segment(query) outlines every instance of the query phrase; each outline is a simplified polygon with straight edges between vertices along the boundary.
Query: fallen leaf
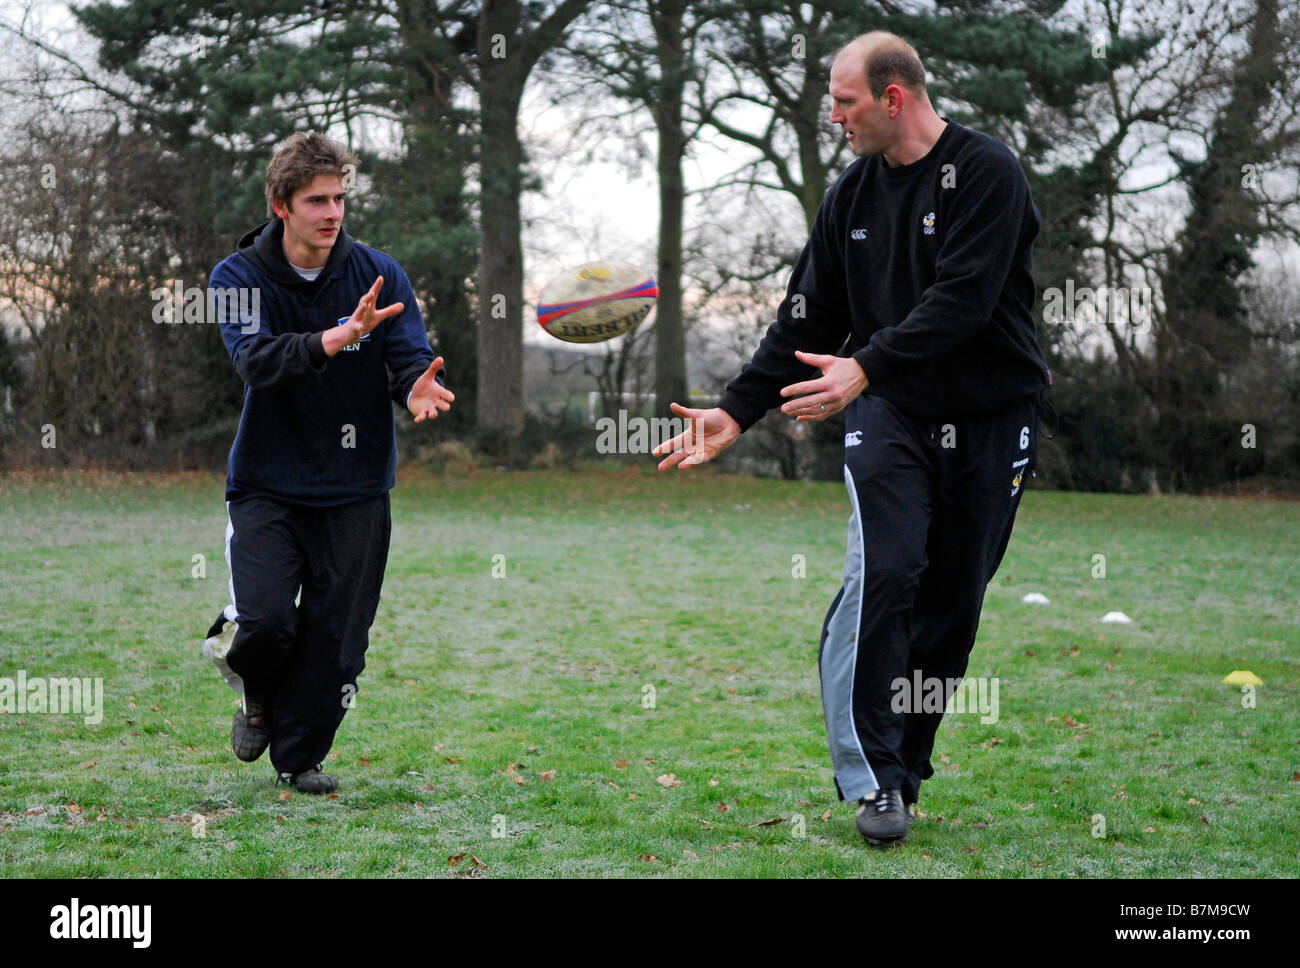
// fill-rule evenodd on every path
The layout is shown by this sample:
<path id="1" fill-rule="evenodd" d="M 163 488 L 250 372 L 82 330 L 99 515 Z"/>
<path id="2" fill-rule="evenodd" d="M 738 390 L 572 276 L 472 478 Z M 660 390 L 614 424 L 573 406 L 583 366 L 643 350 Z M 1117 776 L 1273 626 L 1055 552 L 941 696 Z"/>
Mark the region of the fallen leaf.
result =
<path id="1" fill-rule="evenodd" d="M 941 762 L 946 764 L 950 762 L 950 758 L 945 754 L 940 754 L 939 758 Z"/>
<path id="2" fill-rule="evenodd" d="M 327 794 L 327 799 L 331 800 L 335 800 L 339 798 L 339 794 L 335 793 Z"/>
<path id="3" fill-rule="evenodd" d="M 444 761 L 449 764 L 455 764 L 460 763 L 464 761 L 464 757 L 444 757 Z"/>
<path id="4" fill-rule="evenodd" d="M 426 784 L 425 788 L 423 788 L 427 791 L 433 791 L 435 788 L 433 784 Z"/>
<path id="5" fill-rule="evenodd" d="M 97 761 L 92 760 L 87 762 L 83 765 L 83 769 L 89 769 L 97 765 Z M 188 749 L 192 750 L 196 749 L 193 747 L 188 747 Z"/>
<path id="6" fill-rule="evenodd" d="M 728 805 L 724 802 L 719 802 L 716 809 L 720 813 L 728 811 L 729 809 Z"/>
<path id="7" fill-rule="evenodd" d="M 787 818 L 783 817 L 779 817 L 749 825 L 751 828 L 758 827 L 773 826 L 785 822 Z"/>
<path id="8" fill-rule="evenodd" d="M 673 773 L 658 775 L 656 782 L 664 788 L 681 787 L 681 781 L 677 779 Z"/>
<path id="9" fill-rule="evenodd" d="M 981 829 L 979 830 L 987 829 L 987 822 L 977 822 L 972 826 L 976 829 Z"/>
<path id="10" fill-rule="evenodd" d="M 615 761 L 615 767 L 618 769 L 625 769 L 628 765 L 628 761 L 624 759 L 619 760 Z"/>
<path id="11" fill-rule="evenodd" d="M 278 796 L 278 800 L 282 801 L 286 801 L 290 799 L 292 795 L 292 791 L 281 791 Z"/>
<path id="12" fill-rule="evenodd" d="M 473 867 L 480 870 L 484 870 L 487 869 L 487 865 L 474 855 L 470 855 L 470 860 Z"/>
<path id="13" fill-rule="evenodd" d="M 692 859 L 699 860 L 698 854 L 688 849 L 683 849 L 683 856 L 687 858 Z"/>
<path id="14" fill-rule="evenodd" d="M 465 858 L 466 854 L 463 852 L 459 854 L 448 856 L 447 861 L 447 866 L 455 866 Z"/>
<path id="15" fill-rule="evenodd" d="M 363 767 L 371 765 L 372 761 L 369 759 L 364 757 L 358 758 L 358 763 Z"/>
<path id="16" fill-rule="evenodd" d="M 549 782 L 555 779 L 557 775 L 557 770 L 553 769 L 544 771 L 539 774 L 540 778 L 543 782 Z"/>
<path id="17" fill-rule="evenodd" d="M 1204 815 L 1202 815 L 1201 820 L 1206 825 L 1211 825 L 1211 821 Z"/>
<path id="18" fill-rule="evenodd" d="M 1191 797 L 1186 801 L 1190 804 L 1200 804 L 1201 802 L 1200 800 L 1194 797 Z"/>
<path id="19" fill-rule="evenodd" d="M 711 787 L 717 787 L 720 782 L 715 779 L 710 779 L 707 784 Z"/>
<path id="20" fill-rule="evenodd" d="M 66 808 L 68 813 L 74 815 L 80 815 L 82 812 L 82 808 L 74 802 L 71 802 Z"/>
<path id="21" fill-rule="evenodd" d="M 832 815 L 832 811 L 828 809 L 819 816 L 822 821 L 828 821 Z"/>
<path id="22" fill-rule="evenodd" d="M 644 854 L 639 856 L 639 860 L 646 862 L 655 863 L 659 863 L 658 858 L 653 855 Z"/>

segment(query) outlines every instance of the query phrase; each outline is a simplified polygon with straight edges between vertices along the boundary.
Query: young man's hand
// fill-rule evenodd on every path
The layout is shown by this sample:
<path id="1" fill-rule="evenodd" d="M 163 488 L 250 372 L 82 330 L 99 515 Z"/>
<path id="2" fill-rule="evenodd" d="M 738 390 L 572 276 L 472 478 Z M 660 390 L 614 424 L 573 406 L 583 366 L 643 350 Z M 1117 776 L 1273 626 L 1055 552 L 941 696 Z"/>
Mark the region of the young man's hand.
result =
<path id="1" fill-rule="evenodd" d="M 325 332 L 323 336 L 323 346 L 328 356 L 334 356 L 345 346 L 355 344 L 384 320 L 403 311 L 405 305 L 400 302 L 394 303 L 381 310 L 374 308 L 384 277 L 379 276 L 368 292 L 362 297 L 350 319 L 345 323 Z"/>
<path id="2" fill-rule="evenodd" d="M 652 452 L 653 456 L 669 455 L 657 466 L 660 472 L 677 466 L 684 468 L 701 464 L 715 457 L 733 443 L 740 434 L 740 427 L 732 416 L 720 408 L 702 410 L 685 408 L 674 402 L 670 405 L 672 412 L 688 421 L 686 432 L 658 445 Z"/>
<path id="3" fill-rule="evenodd" d="M 417 423 L 427 419 L 435 419 L 439 412 L 447 412 L 455 398 L 453 393 L 445 387 L 435 381 L 436 376 L 444 363 L 443 357 L 437 357 L 423 374 L 416 381 L 408 398 L 407 407 L 414 416 Z"/>

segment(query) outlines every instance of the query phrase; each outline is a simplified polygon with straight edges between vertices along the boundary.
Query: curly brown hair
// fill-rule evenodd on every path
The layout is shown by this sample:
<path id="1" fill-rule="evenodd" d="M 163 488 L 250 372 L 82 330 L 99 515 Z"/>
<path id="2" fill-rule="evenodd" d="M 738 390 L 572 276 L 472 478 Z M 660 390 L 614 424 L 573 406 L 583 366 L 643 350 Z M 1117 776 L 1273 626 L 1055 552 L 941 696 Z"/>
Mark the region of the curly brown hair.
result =
<path id="1" fill-rule="evenodd" d="M 278 201 L 291 210 L 291 201 L 295 192 L 312 181 L 318 174 L 333 174 L 346 178 L 348 165 L 355 172 L 359 160 L 341 146 L 324 135 L 314 132 L 292 134 L 279 146 L 267 168 L 265 188 L 268 218 L 274 215 L 274 202 Z"/>

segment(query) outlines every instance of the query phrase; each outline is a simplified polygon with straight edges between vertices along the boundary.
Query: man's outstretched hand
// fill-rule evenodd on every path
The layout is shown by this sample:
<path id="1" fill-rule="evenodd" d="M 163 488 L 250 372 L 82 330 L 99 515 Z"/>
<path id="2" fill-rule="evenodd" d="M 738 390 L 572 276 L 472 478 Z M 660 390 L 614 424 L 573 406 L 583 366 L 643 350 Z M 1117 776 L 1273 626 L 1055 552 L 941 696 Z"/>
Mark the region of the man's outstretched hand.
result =
<path id="1" fill-rule="evenodd" d="M 436 418 L 439 412 L 447 412 L 455 398 L 453 393 L 436 381 L 436 376 L 444 363 L 443 357 L 438 356 L 429 367 L 416 381 L 409 396 L 407 406 L 417 422 Z"/>
<path id="2" fill-rule="evenodd" d="M 715 457 L 733 443 L 740 434 L 740 427 L 732 416 L 720 408 L 702 410 L 685 408 L 674 402 L 671 406 L 672 413 L 687 419 L 687 429 L 681 434 L 658 445 L 652 452 L 653 456 L 669 455 L 658 464 L 658 470 L 663 471 L 679 465 L 683 468 L 701 464 Z"/>
<path id="3" fill-rule="evenodd" d="M 383 277 L 379 276 L 368 292 L 362 297 L 350 319 L 345 323 L 325 332 L 323 336 L 323 344 L 326 354 L 331 357 L 335 355 L 345 346 L 355 344 L 384 320 L 403 311 L 405 305 L 400 302 L 394 303 L 381 310 L 374 308 L 383 283 Z"/>

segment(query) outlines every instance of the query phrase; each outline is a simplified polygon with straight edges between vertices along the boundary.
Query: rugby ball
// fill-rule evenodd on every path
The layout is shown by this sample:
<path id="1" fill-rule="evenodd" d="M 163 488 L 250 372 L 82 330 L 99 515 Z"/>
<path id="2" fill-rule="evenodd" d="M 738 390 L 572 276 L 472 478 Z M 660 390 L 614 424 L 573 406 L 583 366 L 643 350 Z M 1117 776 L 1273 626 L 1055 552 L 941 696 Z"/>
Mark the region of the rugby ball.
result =
<path id="1" fill-rule="evenodd" d="M 608 340 L 631 331 L 641 323 L 656 305 L 658 293 L 657 284 L 650 274 L 630 263 L 602 260 L 581 265 L 560 273 L 543 287 L 537 307 L 538 323 L 552 336 L 571 343 L 592 343 Z"/>

